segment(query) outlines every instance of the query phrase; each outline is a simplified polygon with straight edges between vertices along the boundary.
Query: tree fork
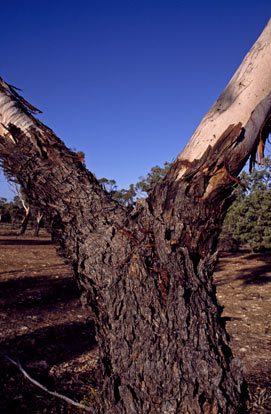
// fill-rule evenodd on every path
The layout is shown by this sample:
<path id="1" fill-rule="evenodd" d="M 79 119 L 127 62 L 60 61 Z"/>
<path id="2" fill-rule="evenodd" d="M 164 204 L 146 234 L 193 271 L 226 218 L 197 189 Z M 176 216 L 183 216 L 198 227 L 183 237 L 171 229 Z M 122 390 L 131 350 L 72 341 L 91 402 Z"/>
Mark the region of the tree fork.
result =
<path id="1" fill-rule="evenodd" d="M 258 146 L 262 158 L 264 143 L 270 131 L 271 93 L 271 21 L 248 54 L 225 90 L 204 118 L 195 133 L 162 182 L 157 184 L 147 200 L 139 200 L 133 208 L 126 208 L 111 199 L 98 183 L 96 179 L 49 129 L 33 117 L 34 108 L 21 97 L 4 81 L 0 80 L 0 148 L 3 165 L 17 177 L 29 199 L 34 205 L 50 214 L 53 220 L 62 255 L 73 264 L 75 276 L 84 290 L 84 296 L 96 320 L 102 377 L 97 409 L 97 413 L 229 414 L 246 412 L 246 388 L 239 362 L 233 358 L 212 281 L 212 275 L 216 259 L 216 244 L 224 216 L 231 202 L 231 193 L 237 176 L 250 156 L 254 157 Z"/>

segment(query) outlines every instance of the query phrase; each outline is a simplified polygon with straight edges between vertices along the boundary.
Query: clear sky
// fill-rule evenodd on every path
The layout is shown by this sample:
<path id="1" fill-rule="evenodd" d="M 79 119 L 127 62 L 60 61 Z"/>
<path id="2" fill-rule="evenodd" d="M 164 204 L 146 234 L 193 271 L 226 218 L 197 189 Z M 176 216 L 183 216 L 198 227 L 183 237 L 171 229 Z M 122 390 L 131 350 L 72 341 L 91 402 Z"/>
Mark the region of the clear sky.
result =
<path id="1" fill-rule="evenodd" d="M 138 181 L 138 177 L 146 175 L 152 166 L 175 159 L 191 136 L 204 115 L 223 90 L 244 57 L 271 17 L 271 0 L 235 0 L 219 1 L 183 0 L 19 0 L 1 1 L 1 68 L 0 75 L 5 81 L 22 89 L 24 97 L 44 112 L 39 117 L 41 121 L 49 126 L 68 146 L 85 152 L 87 166 L 98 178 L 105 177 L 116 180 L 120 188 L 127 188 L 129 184 Z M 0 196 L 8 196 L 7 187 L 0 175 Z"/>

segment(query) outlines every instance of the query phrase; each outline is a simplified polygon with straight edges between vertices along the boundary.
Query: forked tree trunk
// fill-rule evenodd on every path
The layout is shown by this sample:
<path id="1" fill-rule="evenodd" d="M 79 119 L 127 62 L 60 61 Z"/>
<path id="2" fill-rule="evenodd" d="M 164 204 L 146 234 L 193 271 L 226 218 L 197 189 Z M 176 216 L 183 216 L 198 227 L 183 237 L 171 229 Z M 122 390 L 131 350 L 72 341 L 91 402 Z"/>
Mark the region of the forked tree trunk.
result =
<path id="1" fill-rule="evenodd" d="M 11 179 L 9 182 L 10 185 L 12 189 L 16 194 L 20 201 L 24 210 L 25 214 L 22 220 L 21 226 L 19 234 L 22 235 L 24 235 L 26 231 L 29 221 L 31 215 L 30 206 L 27 205 L 24 199 L 19 185 Z M 7 168 L 7 174 L 9 174 L 9 170 Z"/>
<path id="2" fill-rule="evenodd" d="M 157 185 L 148 200 L 139 200 L 134 207 L 125 208 L 114 201 L 100 186 L 95 178 L 50 130 L 30 115 L 29 109 L 34 109 L 17 95 L 13 88 L 2 81 L 0 89 L 0 112 L 2 119 L 0 146 L 3 162 L 17 177 L 31 202 L 50 214 L 62 253 L 73 264 L 74 272 L 84 291 L 84 296 L 92 311 L 96 321 L 102 377 L 96 413 L 142 414 L 151 413 L 216 414 L 245 413 L 246 388 L 239 363 L 233 358 L 212 281 L 212 275 L 216 259 L 216 245 L 223 218 L 231 200 L 231 192 L 237 176 L 251 154 L 255 154 L 258 146 L 262 155 L 262 147 L 270 130 L 271 90 L 271 26 L 270 21 L 263 33 L 249 53 L 229 85 L 204 119 L 188 145 L 176 161 L 163 181 Z"/>

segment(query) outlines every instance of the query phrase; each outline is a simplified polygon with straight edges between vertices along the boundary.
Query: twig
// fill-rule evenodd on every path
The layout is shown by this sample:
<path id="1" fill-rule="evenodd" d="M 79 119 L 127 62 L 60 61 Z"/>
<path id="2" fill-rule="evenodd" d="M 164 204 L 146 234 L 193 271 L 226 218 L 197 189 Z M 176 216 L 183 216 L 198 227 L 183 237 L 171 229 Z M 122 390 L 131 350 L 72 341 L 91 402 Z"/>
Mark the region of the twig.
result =
<path id="1" fill-rule="evenodd" d="M 75 406 L 81 409 L 83 409 L 89 412 L 95 413 L 95 409 L 76 402 L 65 396 L 56 392 L 51 391 L 34 379 L 27 373 L 21 365 L 19 361 L 17 362 L 4 353 L 4 352 L 0 351 L 0 354 L 11 363 L 18 367 L 19 369 L 27 379 L 35 385 L 40 388 L 44 391 L 67 402 L 67 403 Z"/>

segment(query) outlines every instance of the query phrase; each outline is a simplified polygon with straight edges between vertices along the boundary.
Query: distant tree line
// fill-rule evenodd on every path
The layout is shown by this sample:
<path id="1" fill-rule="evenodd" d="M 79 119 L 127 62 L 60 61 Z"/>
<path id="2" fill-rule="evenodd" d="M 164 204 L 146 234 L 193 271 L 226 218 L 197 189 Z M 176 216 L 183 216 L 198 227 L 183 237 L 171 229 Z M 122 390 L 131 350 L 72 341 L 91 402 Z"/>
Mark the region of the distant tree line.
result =
<path id="1" fill-rule="evenodd" d="M 0 222 L 5 223 L 13 223 L 16 221 L 21 221 L 24 214 L 23 209 L 19 202 L 17 197 L 14 197 L 12 201 L 8 201 L 6 197 L 0 197 Z"/>
<path id="2" fill-rule="evenodd" d="M 102 178 L 98 180 L 112 196 L 112 198 L 126 205 L 132 205 L 136 198 L 143 198 L 147 196 L 154 187 L 156 183 L 162 180 L 165 176 L 171 165 L 172 164 L 168 162 L 164 162 L 163 168 L 157 165 L 151 168 L 150 172 L 148 173 L 146 177 L 139 177 L 139 181 L 135 184 L 130 184 L 129 189 L 118 189 L 116 181 L 113 179 Z"/>
<path id="3" fill-rule="evenodd" d="M 231 206 L 225 218 L 220 240 L 220 248 L 228 250 L 236 250 L 241 246 L 245 246 L 254 251 L 258 251 L 271 248 L 271 162 L 270 157 L 266 157 L 264 165 L 253 168 L 250 173 L 243 171 L 240 176 L 240 181 L 243 185 L 236 185 L 234 192 L 235 200 Z M 157 165 L 151 168 L 146 177 L 139 177 L 139 181 L 135 184 L 130 184 L 129 189 L 118 189 L 115 179 L 108 179 L 104 177 L 98 180 L 103 187 L 111 194 L 112 198 L 126 205 L 133 205 L 136 198 L 144 198 L 149 194 L 157 182 L 164 178 L 171 165 L 169 162 L 165 162 L 162 167 Z M 24 233 L 28 220 L 34 226 L 36 235 L 38 235 L 39 228 L 47 221 L 39 212 L 30 207 L 27 214 L 27 207 L 28 203 L 25 196 L 19 192 L 17 183 L 10 177 L 6 177 L 15 189 L 17 193 L 12 201 L 8 201 L 4 197 L 0 198 L 0 222 L 16 223 L 21 222 L 21 234 Z M 80 156 L 84 157 L 84 152 L 77 152 Z"/>
<path id="4" fill-rule="evenodd" d="M 44 226 L 48 227 L 48 222 L 38 209 L 29 206 L 25 203 L 23 207 L 22 201 L 19 196 L 14 196 L 13 200 L 9 201 L 4 197 L 0 197 L 0 223 L 7 223 L 11 224 L 15 228 L 20 228 L 19 232 L 21 235 L 25 233 L 27 226 L 31 226 L 34 230 L 34 235 L 38 237 L 40 228 L 44 227 Z"/>

